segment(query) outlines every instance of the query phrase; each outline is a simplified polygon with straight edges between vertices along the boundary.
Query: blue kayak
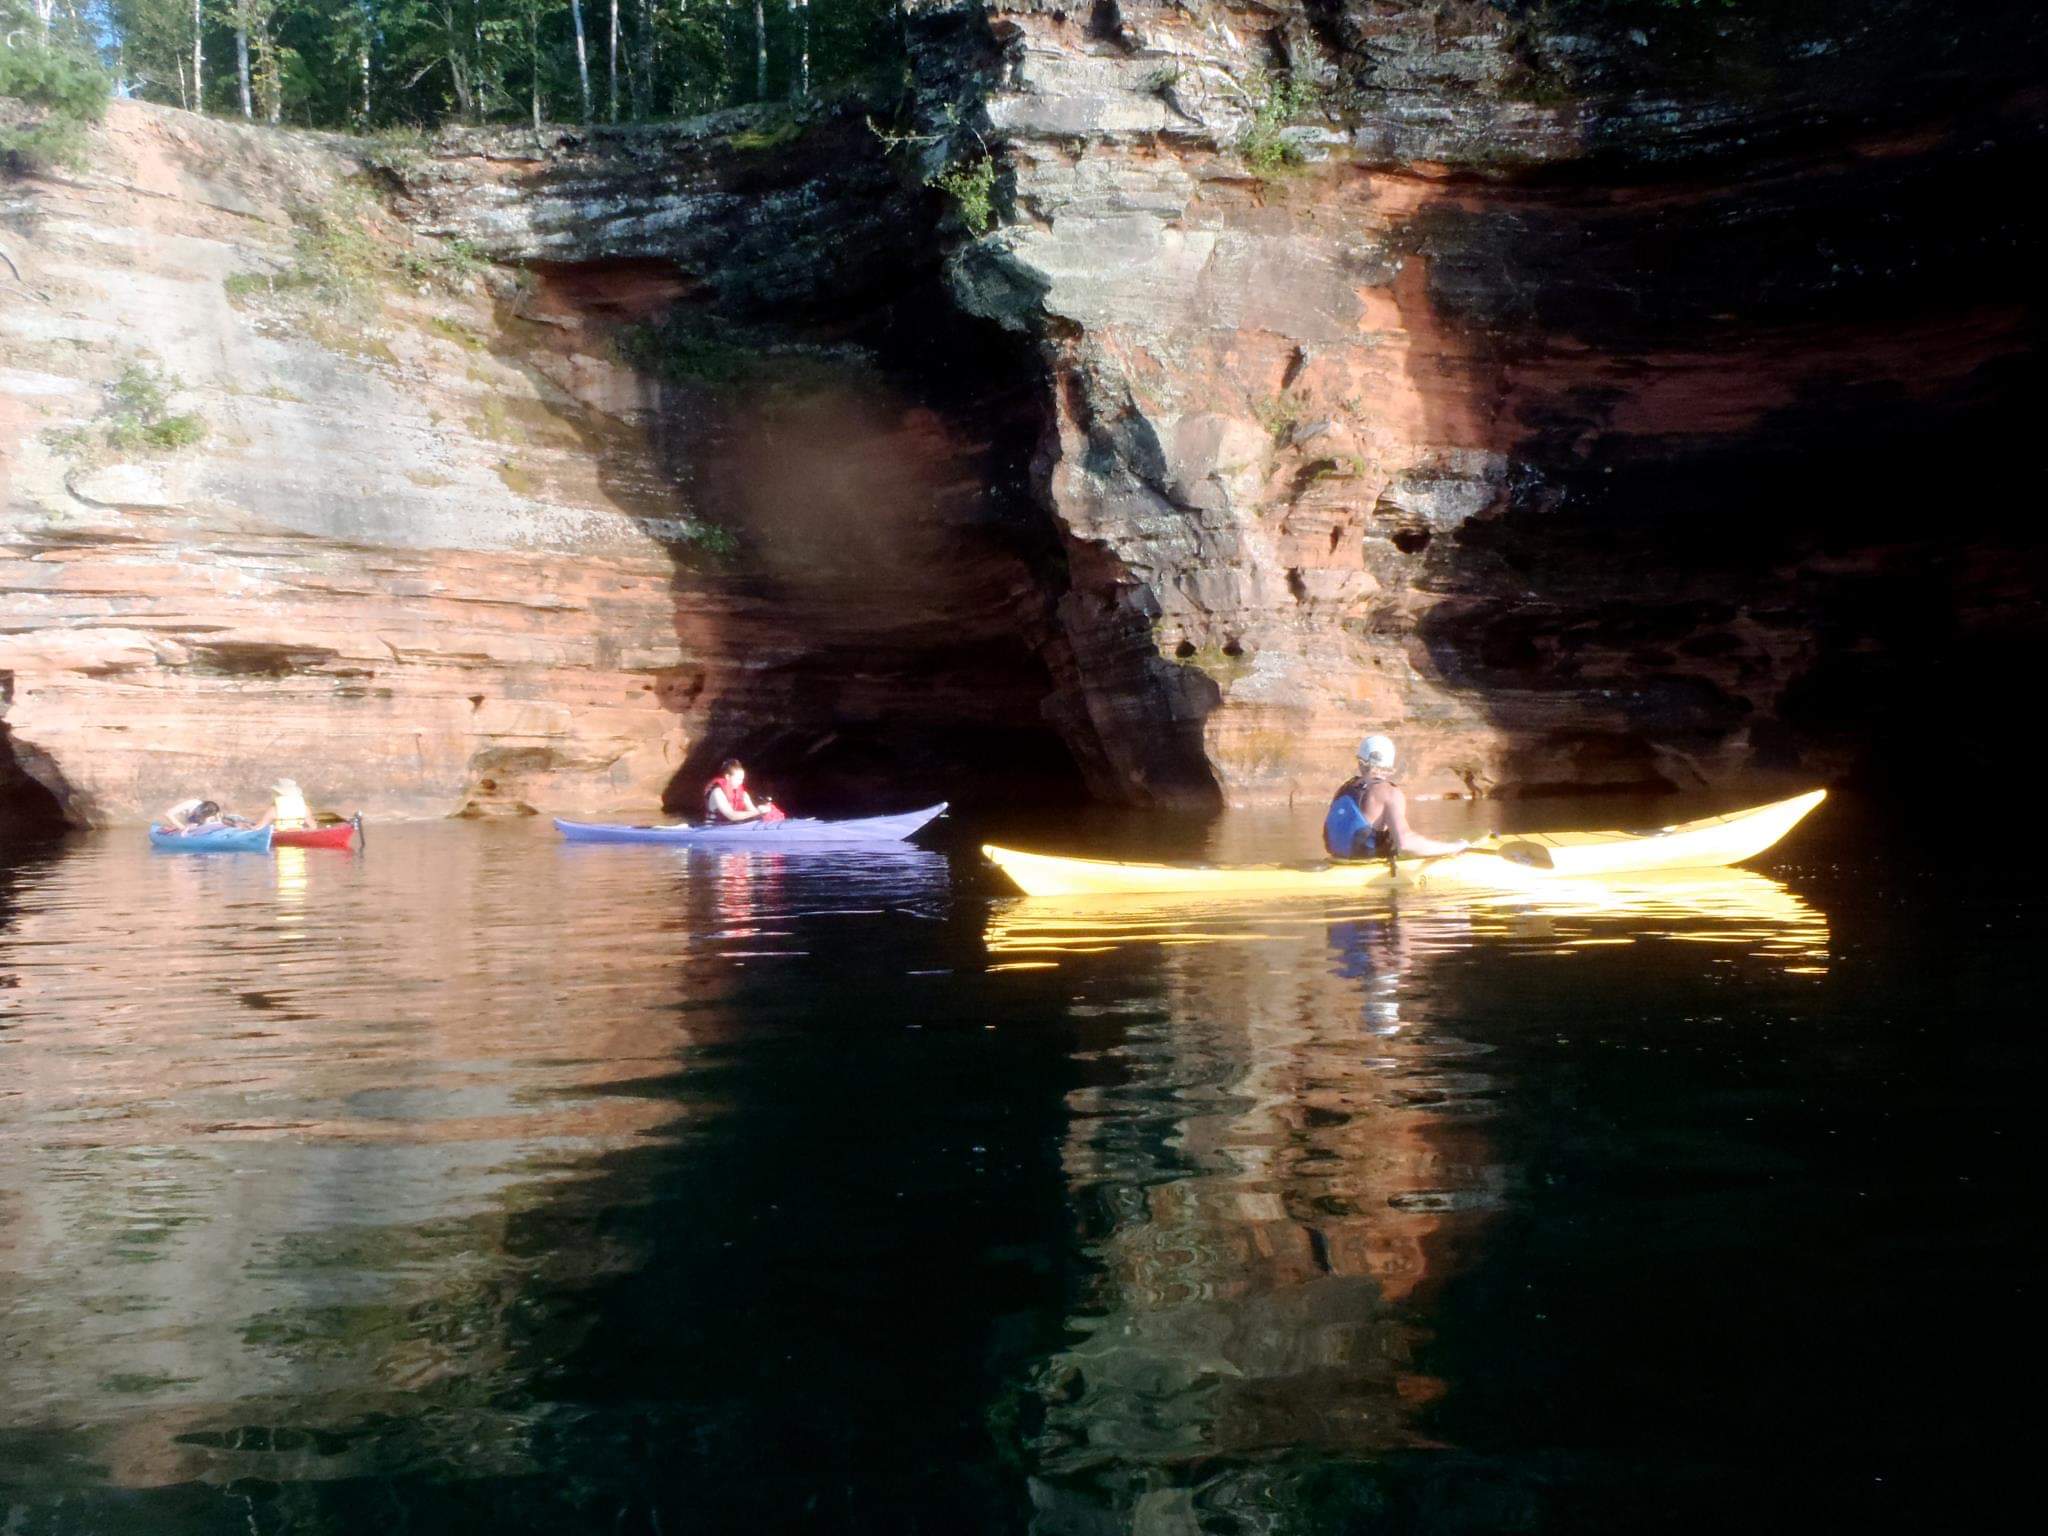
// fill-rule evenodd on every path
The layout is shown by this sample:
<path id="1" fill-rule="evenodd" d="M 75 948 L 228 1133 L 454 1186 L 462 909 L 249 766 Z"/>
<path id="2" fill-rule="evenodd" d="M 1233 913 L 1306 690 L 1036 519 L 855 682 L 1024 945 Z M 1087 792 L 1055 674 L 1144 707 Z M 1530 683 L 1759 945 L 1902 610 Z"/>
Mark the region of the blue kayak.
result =
<path id="1" fill-rule="evenodd" d="M 153 848 L 168 851 L 194 853 L 229 852 L 270 852 L 273 829 L 269 826 L 253 828 L 213 827 L 183 833 L 173 832 L 153 824 L 148 831 Z"/>
<path id="2" fill-rule="evenodd" d="M 783 851 L 853 847 L 904 841 L 945 812 L 947 804 L 943 803 L 898 815 L 838 820 L 788 819 L 775 823 L 754 822 L 695 826 L 592 824 L 556 819 L 555 825 L 566 840 L 585 843 L 645 843 L 738 850 Z"/>

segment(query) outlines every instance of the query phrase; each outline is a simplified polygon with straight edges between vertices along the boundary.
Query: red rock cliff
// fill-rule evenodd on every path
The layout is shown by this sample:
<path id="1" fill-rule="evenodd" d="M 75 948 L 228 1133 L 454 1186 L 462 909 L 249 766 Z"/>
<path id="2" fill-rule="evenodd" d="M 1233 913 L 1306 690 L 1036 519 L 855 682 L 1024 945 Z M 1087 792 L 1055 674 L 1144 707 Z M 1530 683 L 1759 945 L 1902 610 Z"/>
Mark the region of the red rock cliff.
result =
<path id="1" fill-rule="evenodd" d="M 1139 799 L 1322 793 L 1365 729 L 1392 729 L 1410 748 L 1409 781 L 1429 790 L 1484 793 L 1825 778 L 1942 720 L 1991 753 L 2002 733 L 1980 730 L 2001 656 L 2040 656 L 2039 469 L 2015 467 L 2007 448 L 2039 373 L 2038 219 L 2012 192 L 2037 181 L 2043 158 L 2042 22 L 2032 9 L 1866 1 L 1785 6 L 1358 0 L 1063 4 L 992 0 L 925 7 L 919 62 L 928 122 L 969 121 L 998 153 L 1000 228 L 957 253 L 953 284 L 963 304 L 1035 339 L 1051 382 L 1038 489 L 1069 551 L 1063 709 L 1098 722 L 1113 792 Z"/>
<path id="2" fill-rule="evenodd" d="M 531 135 L 455 135 L 401 158 L 340 139 L 278 134 L 117 102 L 84 170 L 12 184 L 7 247 L 22 277 L 0 285 L 4 579 L 0 581 L 0 706 L 12 798 L 54 803 L 73 822 L 136 820 L 187 791 L 251 805 L 279 773 L 298 776 L 315 804 L 387 814 L 639 811 L 692 802 L 712 760 L 740 750 L 816 809 L 862 793 L 944 794 L 968 762 L 996 777 L 1073 774 L 1038 710 L 1051 684 L 1031 640 L 1046 630 L 1035 564 L 1052 545 L 1004 514 L 994 464 L 1004 453 L 1003 368 L 960 358 L 965 420 L 941 391 L 911 389 L 861 328 L 926 282 L 928 312 L 945 315 L 935 240 L 898 259 L 922 229 L 856 112 L 825 113 L 795 148 L 746 116 L 534 148 Z M 1035 434 L 1035 395 L 1024 393 L 1022 444 Z"/>
<path id="3" fill-rule="evenodd" d="M 134 818 L 191 787 L 243 799 L 290 771 L 322 802 L 392 812 L 629 810 L 689 801 L 710 762 L 732 750 L 829 802 L 1083 778 L 1108 799 L 1192 803 L 1322 794 L 1367 729 L 1398 733 L 1424 792 L 1728 786 L 1922 758 L 1937 727 L 1950 765 L 1997 761 L 2012 711 L 2001 678 L 2041 657 L 2040 471 L 2018 446 L 2040 381 L 2037 178 L 2043 159 L 2042 21 L 2031 7 L 1872 0 L 1677 8 L 1633 0 L 1282 0 L 1264 5 L 912 0 L 907 97 L 643 128 L 444 134 L 401 154 L 117 104 L 86 171 L 9 184 L 1 275 L 0 792 L 54 799 L 74 821 Z M 990 153 L 993 226 L 975 233 L 925 181 Z"/>

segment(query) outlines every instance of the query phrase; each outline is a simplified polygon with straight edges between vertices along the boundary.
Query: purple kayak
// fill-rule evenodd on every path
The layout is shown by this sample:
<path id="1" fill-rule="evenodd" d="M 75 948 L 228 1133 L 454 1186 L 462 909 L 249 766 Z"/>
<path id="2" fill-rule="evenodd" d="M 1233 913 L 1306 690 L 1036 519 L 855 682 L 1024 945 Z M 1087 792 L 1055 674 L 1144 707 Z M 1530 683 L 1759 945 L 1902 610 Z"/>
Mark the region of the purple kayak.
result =
<path id="1" fill-rule="evenodd" d="M 567 841 L 587 843 L 645 843 L 738 850 L 787 851 L 815 848 L 851 847 L 904 841 L 944 813 L 948 805 L 943 802 L 931 807 L 895 815 L 840 820 L 788 819 L 774 823 L 753 822 L 733 824 L 659 826 L 579 823 L 556 818 L 555 825 Z"/>

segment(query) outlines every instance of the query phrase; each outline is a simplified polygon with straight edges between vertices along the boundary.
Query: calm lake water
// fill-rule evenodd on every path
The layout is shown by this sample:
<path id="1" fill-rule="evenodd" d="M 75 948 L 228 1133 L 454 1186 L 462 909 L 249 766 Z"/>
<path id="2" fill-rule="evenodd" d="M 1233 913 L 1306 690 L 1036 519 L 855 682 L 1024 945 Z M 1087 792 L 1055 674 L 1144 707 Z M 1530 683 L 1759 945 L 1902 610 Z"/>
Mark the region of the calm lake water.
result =
<path id="1" fill-rule="evenodd" d="M 964 852 L 838 862 L 563 846 L 537 824 L 375 828 L 362 855 L 152 856 L 137 833 L 94 835 L 0 858 L 0 1531 L 192 1533 L 288 1531 L 1086 1533 L 1952 1528 L 2022 1484 L 2036 1457 L 2039 960 L 2048 929 L 2032 893 L 1987 873 L 1877 853 L 1880 823 L 1834 807 L 1761 872 L 1507 900 L 1067 908 L 1003 898 Z M 1307 822 L 1242 817 L 1206 833 L 1123 826 L 1119 843 L 1271 856 L 1314 835 Z"/>

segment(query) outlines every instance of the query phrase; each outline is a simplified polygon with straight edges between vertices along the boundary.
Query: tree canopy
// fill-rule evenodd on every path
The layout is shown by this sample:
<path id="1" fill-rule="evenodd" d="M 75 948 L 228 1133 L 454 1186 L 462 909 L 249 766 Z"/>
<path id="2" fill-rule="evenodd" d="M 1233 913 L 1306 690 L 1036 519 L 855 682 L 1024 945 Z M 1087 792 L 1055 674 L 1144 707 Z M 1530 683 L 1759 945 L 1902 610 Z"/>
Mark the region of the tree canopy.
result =
<path id="1" fill-rule="evenodd" d="M 896 67 L 901 41 L 894 0 L 0 0 L 0 34 L 14 63 L 0 59 L 0 93 L 26 96 L 5 82 L 51 75 L 53 68 L 33 60 L 56 53 L 89 69 L 96 62 L 117 94 L 257 121 L 366 130 L 457 121 L 620 122 L 679 117 L 751 101 L 800 98 Z"/>

